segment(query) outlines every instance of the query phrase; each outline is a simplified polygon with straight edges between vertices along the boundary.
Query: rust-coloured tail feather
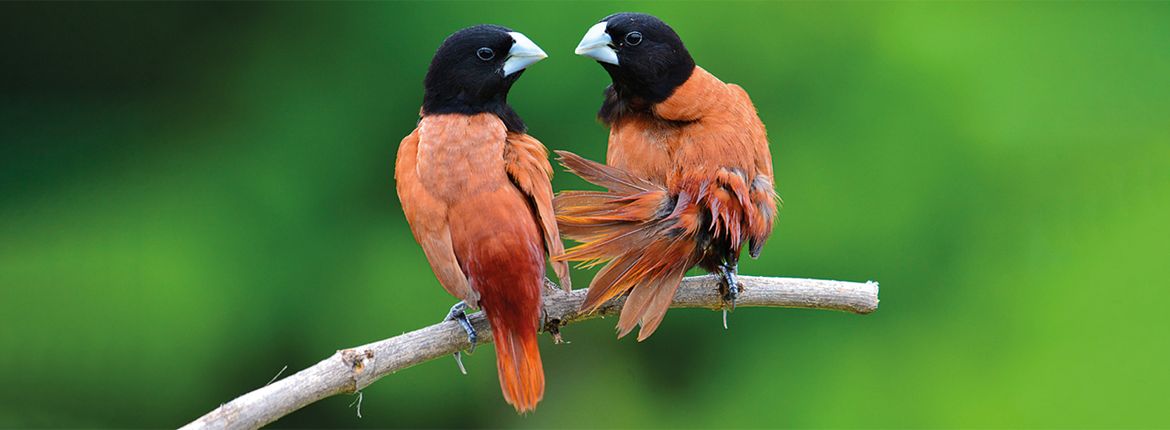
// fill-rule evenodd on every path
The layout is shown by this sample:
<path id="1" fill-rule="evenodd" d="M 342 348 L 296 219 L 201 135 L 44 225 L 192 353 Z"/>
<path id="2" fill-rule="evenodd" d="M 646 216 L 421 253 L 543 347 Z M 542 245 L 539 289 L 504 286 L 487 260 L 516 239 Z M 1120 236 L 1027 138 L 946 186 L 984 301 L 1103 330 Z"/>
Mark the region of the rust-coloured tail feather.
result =
<path id="1" fill-rule="evenodd" d="M 538 402 L 542 399 L 544 390 L 544 377 L 541 358 L 539 352 L 535 324 L 517 326 L 502 318 L 494 318 L 490 312 L 488 318 L 492 325 L 499 379 L 505 400 L 521 414 L 534 410 Z"/>
<path id="2" fill-rule="evenodd" d="M 641 285 L 633 290 L 627 300 L 618 324 L 619 337 L 623 337 L 630 332 L 638 324 L 642 325 L 636 340 L 641 341 L 649 337 L 659 326 L 685 273 L 685 268 L 660 278 L 648 280 L 646 284 Z"/>
<path id="3" fill-rule="evenodd" d="M 674 199 L 664 187 L 630 175 L 622 170 L 590 161 L 568 152 L 558 151 L 561 163 L 567 168 L 593 184 L 607 188 L 608 192 L 578 191 L 561 193 L 555 200 L 559 228 L 564 236 L 582 242 L 558 258 L 564 261 L 582 261 L 583 267 L 609 262 L 593 279 L 582 308 L 592 312 L 607 301 L 632 290 L 618 322 L 619 337 L 625 336 L 637 325 L 641 324 L 638 339 L 642 340 L 652 334 L 661 321 L 686 270 L 696 264 L 696 244 L 693 236 L 699 225 L 698 209 L 685 198 Z"/>
<path id="4" fill-rule="evenodd" d="M 505 400 L 520 413 L 532 411 L 543 396 L 545 382 L 537 337 L 538 322 L 541 312 L 541 291 L 544 287 L 544 255 L 534 231 L 526 238 L 502 234 L 494 239 L 501 247 L 481 246 L 466 259 L 471 283 L 481 294 L 480 304 L 492 328 L 500 386 Z"/>
<path id="5" fill-rule="evenodd" d="M 619 338 L 640 324 L 639 341 L 651 335 L 661 322 L 685 272 L 692 267 L 711 258 L 737 261 L 742 243 L 748 240 L 751 255 L 756 255 L 772 228 L 776 199 L 769 177 L 749 178 L 742 170 L 733 168 L 696 169 L 672 182 L 671 189 L 634 176 L 618 168 L 590 161 L 568 152 L 557 151 L 564 166 L 584 179 L 608 191 L 564 191 L 554 200 L 560 232 L 566 237 L 582 243 L 555 259 L 559 261 L 581 261 L 585 267 L 606 263 L 590 284 L 583 309 L 592 312 L 611 299 L 630 292 L 618 324 Z M 713 255 L 710 243 L 719 243 Z"/>
<path id="6" fill-rule="evenodd" d="M 623 194 L 632 194 L 661 187 L 640 178 L 635 177 L 619 169 L 585 159 L 571 152 L 558 150 L 553 152 L 559 155 L 558 161 L 566 168 L 573 173 L 589 182 L 606 188 L 612 192 Z"/>

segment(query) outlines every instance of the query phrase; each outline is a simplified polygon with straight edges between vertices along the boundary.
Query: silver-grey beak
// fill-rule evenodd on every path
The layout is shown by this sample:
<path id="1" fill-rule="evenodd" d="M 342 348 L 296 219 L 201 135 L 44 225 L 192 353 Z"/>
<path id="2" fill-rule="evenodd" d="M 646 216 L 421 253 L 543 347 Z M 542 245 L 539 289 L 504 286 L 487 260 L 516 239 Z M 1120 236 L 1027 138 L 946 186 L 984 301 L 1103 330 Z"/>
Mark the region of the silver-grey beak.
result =
<path id="1" fill-rule="evenodd" d="M 503 72 L 504 76 L 508 76 L 521 70 L 541 60 L 547 58 L 547 54 L 531 40 L 520 32 L 509 32 L 508 34 L 513 37 L 514 43 L 508 53 L 508 57 L 505 61 L 503 68 Z"/>
<path id="2" fill-rule="evenodd" d="M 576 54 L 592 58 L 598 61 L 615 65 L 619 65 L 619 62 L 616 51 L 612 48 L 612 39 L 606 32 L 608 22 L 600 22 L 589 29 L 575 50 Z"/>

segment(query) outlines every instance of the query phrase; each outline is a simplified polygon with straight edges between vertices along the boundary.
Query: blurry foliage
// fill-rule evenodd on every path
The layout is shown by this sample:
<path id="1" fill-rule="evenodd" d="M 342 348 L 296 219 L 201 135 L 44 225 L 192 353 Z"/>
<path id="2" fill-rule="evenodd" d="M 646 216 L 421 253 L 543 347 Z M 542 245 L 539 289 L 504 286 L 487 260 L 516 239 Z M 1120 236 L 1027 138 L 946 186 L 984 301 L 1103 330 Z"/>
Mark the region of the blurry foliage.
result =
<path id="1" fill-rule="evenodd" d="M 608 78 L 596 64 L 570 53 L 584 30 L 611 11 L 634 10 L 657 14 L 678 29 L 701 66 L 750 92 L 771 133 L 779 190 L 785 201 L 776 233 L 759 260 L 743 262 L 747 274 L 882 281 L 882 309 L 869 317 L 817 311 L 740 309 L 723 332 L 717 313 L 673 310 L 655 337 L 643 343 L 613 340 L 611 319 L 566 329 L 567 345 L 544 346 L 548 391 L 537 413 L 519 417 L 501 399 L 489 347 L 467 359 L 471 374 L 461 377 L 450 360 L 438 360 L 394 375 L 366 390 L 361 420 L 341 397 L 315 404 L 276 423 L 284 427 L 636 427 L 1147 427 L 1164 425 L 1170 380 L 1166 314 L 1170 162 L 1170 3 L 913 2 L 559 3 L 64 3 L 0 5 L 0 143 L 0 427 L 173 427 L 265 382 L 283 365 L 300 370 L 336 350 L 437 322 L 454 300 L 437 285 L 399 210 L 391 174 L 397 142 L 415 126 L 425 66 L 441 39 L 458 28 L 487 21 L 522 30 L 552 55 L 526 72 L 509 99 L 548 147 L 602 159 L 607 131 L 593 119 Z M 559 172 L 553 182 L 557 190 L 584 187 L 581 180 Z M 585 286 L 592 273 L 574 272 L 578 285 Z"/>

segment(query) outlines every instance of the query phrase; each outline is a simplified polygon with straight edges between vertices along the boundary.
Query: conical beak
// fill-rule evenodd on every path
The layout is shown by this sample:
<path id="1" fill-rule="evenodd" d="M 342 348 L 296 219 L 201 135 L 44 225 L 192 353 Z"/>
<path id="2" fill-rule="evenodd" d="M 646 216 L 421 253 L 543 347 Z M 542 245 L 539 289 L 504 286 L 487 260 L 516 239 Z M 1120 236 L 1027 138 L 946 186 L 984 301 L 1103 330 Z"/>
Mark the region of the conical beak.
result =
<path id="1" fill-rule="evenodd" d="M 547 54 L 531 40 L 520 32 L 509 32 L 508 34 L 514 39 L 514 43 L 508 53 L 508 57 L 505 61 L 503 68 L 504 76 L 508 76 L 526 68 L 531 65 L 543 59 L 547 58 Z"/>
<path id="2" fill-rule="evenodd" d="M 619 65 L 617 54 L 612 45 L 612 40 L 609 34 L 606 34 L 607 22 L 600 22 L 589 29 L 575 50 L 576 54 L 592 58 L 598 61 L 615 65 Z"/>

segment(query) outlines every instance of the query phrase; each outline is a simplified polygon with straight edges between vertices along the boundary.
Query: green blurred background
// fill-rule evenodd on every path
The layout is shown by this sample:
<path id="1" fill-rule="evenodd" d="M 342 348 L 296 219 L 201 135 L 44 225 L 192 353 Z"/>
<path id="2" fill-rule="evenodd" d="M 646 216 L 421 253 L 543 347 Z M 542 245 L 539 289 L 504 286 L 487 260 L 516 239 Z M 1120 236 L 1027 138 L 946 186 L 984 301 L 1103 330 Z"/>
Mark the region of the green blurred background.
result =
<path id="1" fill-rule="evenodd" d="M 351 3 L 4 3 L 0 10 L 0 427 L 174 427 L 266 382 L 284 365 L 296 372 L 341 349 L 438 322 L 453 301 L 436 283 L 404 220 L 394 190 L 392 167 L 397 144 L 416 124 L 424 68 L 446 34 L 475 23 L 499 23 L 526 33 L 552 56 L 531 68 L 511 92 L 511 103 L 545 144 L 601 160 L 607 131 L 593 118 L 608 78 L 595 63 L 570 53 L 586 28 L 612 11 L 653 12 L 677 28 L 701 66 L 749 91 L 770 131 L 779 190 L 786 204 L 761 260 L 743 262 L 744 274 L 881 281 L 881 309 L 869 316 L 810 310 L 740 309 L 724 332 L 714 311 L 673 310 L 653 339 L 615 341 L 611 319 L 567 327 L 567 346 L 541 339 L 549 389 L 536 413 L 520 417 L 502 401 L 489 349 L 466 359 L 471 373 L 462 377 L 449 359 L 433 361 L 388 377 L 366 390 L 360 420 L 344 395 L 314 404 L 275 423 L 281 427 L 1166 427 L 1170 379 L 1170 289 L 1170 2 L 564 3 Z M 584 187 L 583 181 L 559 172 L 552 183 L 557 190 Z M 576 284 L 585 286 L 593 273 L 576 271 Z"/>

